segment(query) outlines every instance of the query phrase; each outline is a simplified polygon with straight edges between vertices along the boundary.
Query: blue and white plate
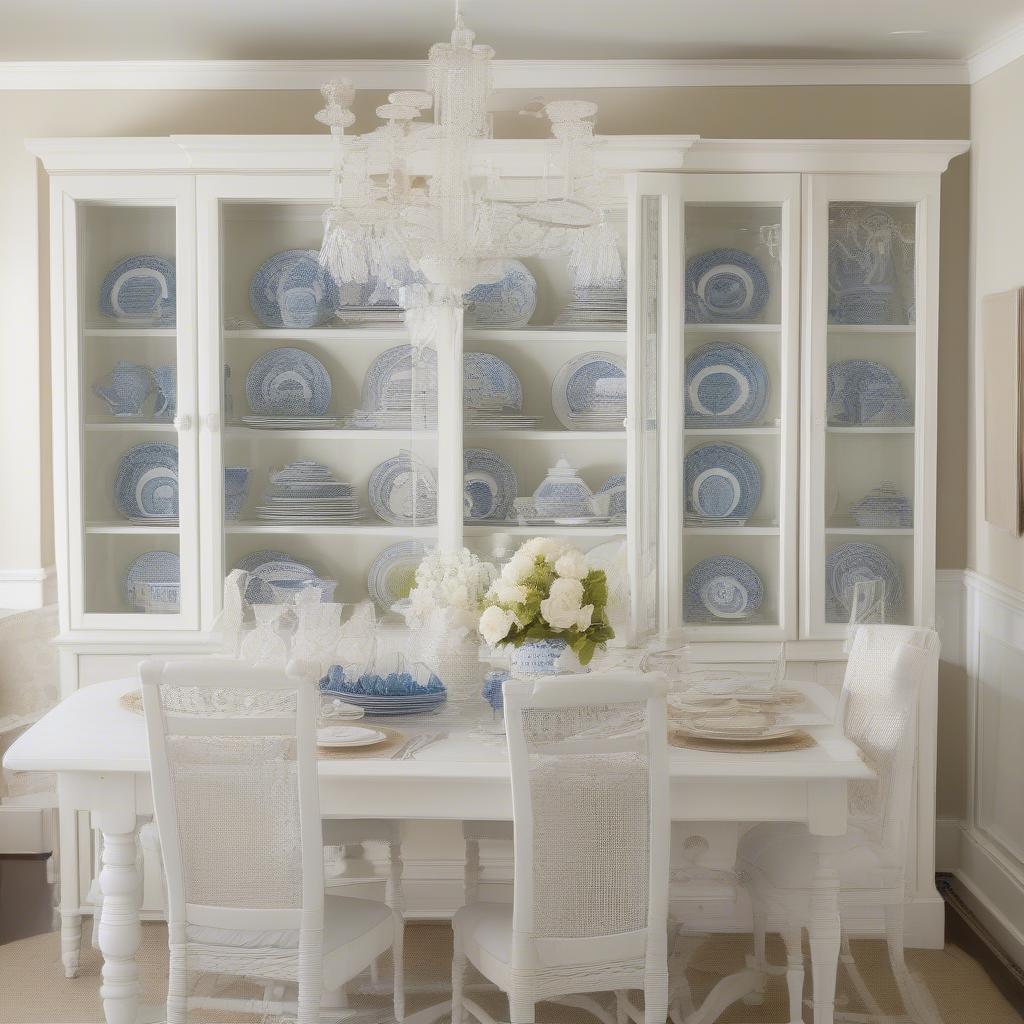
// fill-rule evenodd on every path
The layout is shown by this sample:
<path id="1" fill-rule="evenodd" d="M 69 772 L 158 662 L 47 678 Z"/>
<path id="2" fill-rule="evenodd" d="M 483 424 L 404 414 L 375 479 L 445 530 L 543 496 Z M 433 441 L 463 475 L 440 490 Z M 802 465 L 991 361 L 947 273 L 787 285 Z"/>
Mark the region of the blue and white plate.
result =
<path id="1" fill-rule="evenodd" d="M 176 279 L 174 262 L 158 255 L 143 254 L 128 257 L 117 263 L 104 278 L 100 291 L 100 308 L 102 313 L 119 320 L 153 322 L 166 326 L 175 326 Z"/>
<path id="2" fill-rule="evenodd" d="M 285 347 L 271 350 L 252 364 L 246 379 L 246 394 L 252 411 L 257 414 L 273 416 L 323 416 L 329 407 L 332 395 L 332 387 L 330 377 L 325 367 L 316 357 L 300 349 Z"/>
<path id="3" fill-rule="evenodd" d="M 686 360 L 686 426 L 694 427 L 743 426 L 761 423 L 769 397 L 770 387 L 768 372 L 763 362 L 746 346 L 733 342 L 714 342 L 700 348 Z"/>
<path id="4" fill-rule="evenodd" d="M 145 552 L 134 559 L 128 568 L 124 582 L 124 593 L 127 603 L 139 611 L 144 611 L 141 596 L 136 589 L 142 585 L 164 588 L 180 587 L 180 561 L 177 553 L 164 550 L 155 550 Z"/>
<path id="5" fill-rule="evenodd" d="M 317 251 L 309 249 L 290 249 L 275 254 L 258 269 L 250 283 L 250 304 L 260 323 L 269 328 L 289 327 L 296 328 L 314 327 L 330 317 L 339 305 L 337 288 L 332 278 L 319 264 Z"/>
<path id="6" fill-rule="evenodd" d="M 913 423 L 913 408 L 898 377 L 885 365 L 872 360 L 854 359 L 832 363 L 827 370 L 827 421 L 832 426 L 887 426 Z"/>
<path id="7" fill-rule="evenodd" d="M 486 352 L 465 352 L 463 358 L 463 397 L 465 409 L 490 412 L 503 411 L 522 411 L 522 388 L 520 380 L 509 364 L 498 357 Z"/>
<path id="8" fill-rule="evenodd" d="M 737 619 L 748 618 L 756 612 L 762 603 L 764 592 L 763 584 L 756 570 L 744 560 L 732 556 L 718 555 L 700 561 L 688 574 L 686 585 L 686 617 L 692 621 L 706 621 L 710 619 Z"/>
<path id="9" fill-rule="evenodd" d="M 390 347 L 374 359 L 365 375 L 362 390 L 362 411 L 369 412 L 386 410 L 399 411 L 436 406 L 437 384 L 437 354 L 432 348 L 419 349 L 407 344 Z"/>
<path id="10" fill-rule="evenodd" d="M 614 518 L 625 518 L 627 510 L 626 476 L 623 472 L 610 476 L 595 492 L 595 497 L 608 495 L 608 504 L 607 515 Z"/>
<path id="11" fill-rule="evenodd" d="M 436 522 L 437 508 L 437 481 L 433 470 L 404 452 L 381 463 L 371 472 L 368 484 L 369 503 L 375 514 L 384 521 L 394 525 L 404 526 L 425 525 Z"/>
<path id="12" fill-rule="evenodd" d="M 475 285 L 465 296 L 465 315 L 467 325 L 516 328 L 526 326 L 536 307 L 537 301 L 537 282 L 526 266 L 517 260 L 507 260 L 503 262 L 501 278 L 494 282 Z"/>
<path id="13" fill-rule="evenodd" d="M 560 368 L 552 383 L 552 404 L 555 415 L 567 429 L 578 429 L 593 426 L 620 426 L 626 412 L 626 373 L 624 360 L 616 354 L 605 352 L 591 352 L 572 358 Z"/>
<path id="14" fill-rule="evenodd" d="M 749 519 L 758 505 L 761 493 L 761 480 L 757 464 L 746 450 L 734 444 L 717 442 L 698 446 L 687 453 L 685 460 L 685 480 L 687 513 L 706 519 Z"/>
<path id="15" fill-rule="evenodd" d="M 492 450 L 471 448 L 464 451 L 464 519 L 469 520 L 503 520 L 509 518 L 518 490 L 518 483 L 515 471 L 504 458 Z"/>
<path id="16" fill-rule="evenodd" d="M 686 274 L 686 320 L 692 323 L 709 323 L 753 320 L 761 313 L 769 298 L 769 284 L 763 269 L 754 257 L 738 249 L 722 248 L 706 251 L 688 260 Z"/>
<path id="17" fill-rule="evenodd" d="M 149 442 L 130 448 L 122 457 L 115 480 L 115 501 L 120 514 L 130 519 L 176 520 L 178 515 L 178 450 L 176 444 Z"/>
<path id="18" fill-rule="evenodd" d="M 390 610 L 395 603 L 407 597 L 415 584 L 415 573 L 426 551 L 425 545 L 419 541 L 411 540 L 397 543 L 386 548 L 375 558 L 368 571 L 367 586 L 370 597 L 382 611 Z"/>
<path id="19" fill-rule="evenodd" d="M 913 524 L 913 514 L 911 502 L 893 483 L 885 482 L 874 488 L 850 507 L 850 512 L 858 526 L 862 528 L 882 528 L 886 529 L 911 528 Z"/>
<path id="20" fill-rule="evenodd" d="M 885 601 L 887 611 L 895 611 L 901 608 L 903 603 L 903 580 L 900 568 L 887 551 L 876 543 L 851 542 L 838 547 L 828 554 L 826 560 L 826 622 L 848 622 L 856 583 L 881 579 L 885 585 Z"/>
<path id="21" fill-rule="evenodd" d="M 234 568 L 250 573 L 244 598 L 250 604 L 273 603 L 275 595 L 271 586 L 276 583 L 293 584 L 301 582 L 314 582 L 319 580 L 318 573 L 310 566 L 285 553 L 272 550 L 260 550 L 244 556 Z"/>

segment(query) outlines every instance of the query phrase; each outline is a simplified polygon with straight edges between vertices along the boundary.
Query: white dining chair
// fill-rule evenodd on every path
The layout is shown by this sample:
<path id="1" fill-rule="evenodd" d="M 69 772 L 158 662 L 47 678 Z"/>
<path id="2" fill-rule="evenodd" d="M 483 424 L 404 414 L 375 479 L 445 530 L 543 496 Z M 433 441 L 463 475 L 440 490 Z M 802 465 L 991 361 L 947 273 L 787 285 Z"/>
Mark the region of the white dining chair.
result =
<path id="1" fill-rule="evenodd" d="M 404 1016 L 401 915 L 376 901 L 324 895 L 324 874 L 315 749 L 317 681 L 294 663 L 288 670 L 254 667 L 231 661 L 206 658 L 170 662 L 146 661 L 140 667 L 151 762 L 154 803 L 166 876 L 170 962 L 167 1007 L 167 1024 L 185 1024 L 190 1009 L 221 1009 L 252 1013 L 297 1013 L 298 1024 L 319 1024 L 322 992 L 334 993 L 392 947 L 395 961 L 394 1012 L 399 1022 Z M 228 975 L 265 981 L 262 1000 L 200 995 L 189 987 L 197 974 Z M 282 984 L 297 989 L 296 999 L 283 999 Z"/>
<path id="2" fill-rule="evenodd" d="M 802 1022 L 803 980 L 802 930 L 811 922 L 814 899 L 812 884 L 820 852 L 827 853 L 840 883 L 840 920 L 854 908 L 883 907 L 889 960 L 908 1015 L 918 1023 L 940 1019 L 927 992 L 911 978 L 904 956 L 905 858 L 913 788 L 919 692 L 926 679 L 937 671 L 939 639 L 932 629 L 888 625 L 861 625 L 855 633 L 839 702 L 838 719 L 846 736 L 855 743 L 878 779 L 849 785 L 849 831 L 841 838 L 812 837 L 800 824 L 768 823 L 757 826 L 743 836 L 739 850 L 739 869 L 752 901 L 755 938 L 752 966 L 759 972 L 762 990 L 767 973 L 786 974 L 791 1022 Z M 887 1018 L 867 987 L 853 957 L 846 928 L 842 926 L 840 961 L 849 975 L 854 990 L 867 1007 L 867 1015 L 837 1013 L 837 1019 L 867 1020 Z M 812 962 L 813 1001 L 816 1011 L 833 1003 L 835 983 L 831 965 Z M 765 954 L 765 931 L 771 916 L 780 921 L 787 959 L 785 967 L 768 965 Z"/>
<path id="3" fill-rule="evenodd" d="M 646 1024 L 664 1024 L 668 1001 L 667 926 L 669 831 L 665 678 L 654 674 L 610 673 L 505 682 L 504 695 L 513 801 L 515 866 L 513 904 L 472 901 L 454 916 L 453 1024 L 462 1024 L 465 1009 L 485 1024 L 493 1019 L 463 994 L 467 961 L 508 995 L 511 1024 L 533 1024 L 536 1002 L 552 999 L 589 1009 L 601 1020 L 613 1019 L 588 993 L 616 991 L 618 1022 L 632 1011 L 625 990 L 644 989 Z"/>

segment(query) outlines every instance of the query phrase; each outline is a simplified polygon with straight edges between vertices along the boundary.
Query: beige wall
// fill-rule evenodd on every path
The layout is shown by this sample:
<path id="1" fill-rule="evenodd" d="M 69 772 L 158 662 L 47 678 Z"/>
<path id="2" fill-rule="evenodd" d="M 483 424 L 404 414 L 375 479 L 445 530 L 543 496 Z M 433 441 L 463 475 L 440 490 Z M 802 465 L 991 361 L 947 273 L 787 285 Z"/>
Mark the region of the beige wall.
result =
<path id="1" fill-rule="evenodd" d="M 48 421 L 50 416 L 45 220 L 45 177 L 23 146 L 26 136 L 131 136 L 179 133 L 300 133 L 318 130 L 311 118 L 320 98 L 312 92 L 56 92 L 0 93 L 0 464 L 6 484 L 0 491 L 0 570 L 40 567 L 53 563 Z M 967 138 L 969 130 L 969 89 L 957 86 L 905 87 L 846 87 L 700 88 L 585 91 L 601 103 L 599 130 L 610 134 L 693 133 L 709 137 L 850 138 Z M 966 552 L 965 445 L 962 427 L 966 414 L 966 282 L 968 163 L 960 157 L 944 178 L 942 213 L 943 250 L 939 382 L 940 397 L 939 460 L 938 566 L 963 567 Z M 515 115 L 535 94 L 526 90 L 499 94 L 496 131 L 505 136 L 536 134 L 544 127 L 536 120 Z M 367 94 L 360 106 L 362 128 L 381 95 Z"/>
<path id="2" fill-rule="evenodd" d="M 978 83 L 973 89 L 971 111 L 973 138 L 971 161 L 973 219 L 973 272 L 971 284 L 974 330 L 971 342 L 972 397 L 969 472 L 968 566 L 1011 587 L 1024 591 L 1024 541 L 986 523 L 984 512 L 983 403 L 981 380 L 979 313 L 983 295 L 1024 285 L 1024 137 L 1021 132 L 1021 111 L 1024 100 L 1024 59 L 1019 59 Z"/>

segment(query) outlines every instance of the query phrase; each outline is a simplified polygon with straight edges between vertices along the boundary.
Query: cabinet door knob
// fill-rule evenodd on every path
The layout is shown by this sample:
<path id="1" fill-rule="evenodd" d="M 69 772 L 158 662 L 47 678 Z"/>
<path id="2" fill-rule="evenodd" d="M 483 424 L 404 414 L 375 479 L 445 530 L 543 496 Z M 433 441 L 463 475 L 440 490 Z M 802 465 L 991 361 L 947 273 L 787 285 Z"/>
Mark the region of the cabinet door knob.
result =
<path id="1" fill-rule="evenodd" d="M 186 432 L 192 430 L 192 416 L 186 413 L 175 415 L 174 421 L 174 425 L 179 432 Z"/>

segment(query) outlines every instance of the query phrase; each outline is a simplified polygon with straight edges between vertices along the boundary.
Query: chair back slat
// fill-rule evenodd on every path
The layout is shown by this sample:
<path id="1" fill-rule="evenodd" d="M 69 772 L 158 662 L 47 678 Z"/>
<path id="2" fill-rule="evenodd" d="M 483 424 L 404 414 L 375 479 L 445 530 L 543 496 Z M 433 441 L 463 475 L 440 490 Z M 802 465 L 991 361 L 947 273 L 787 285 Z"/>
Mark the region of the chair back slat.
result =
<path id="1" fill-rule="evenodd" d="M 662 676 L 623 673 L 614 678 L 600 677 L 590 692 L 586 677 L 556 677 L 530 682 L 506 682 L 504 692 L 513 792 L 515 835 L 514 932 L 533 940 L 598 938 L 646 930 L 663 939 L 667 910 L 668 858 L 668 786 L 665 694 L 668 685 Z"/>

